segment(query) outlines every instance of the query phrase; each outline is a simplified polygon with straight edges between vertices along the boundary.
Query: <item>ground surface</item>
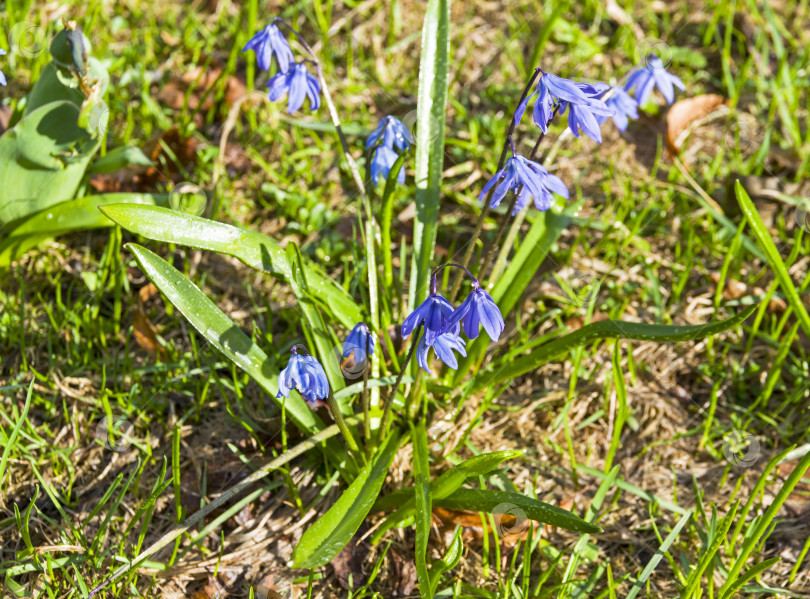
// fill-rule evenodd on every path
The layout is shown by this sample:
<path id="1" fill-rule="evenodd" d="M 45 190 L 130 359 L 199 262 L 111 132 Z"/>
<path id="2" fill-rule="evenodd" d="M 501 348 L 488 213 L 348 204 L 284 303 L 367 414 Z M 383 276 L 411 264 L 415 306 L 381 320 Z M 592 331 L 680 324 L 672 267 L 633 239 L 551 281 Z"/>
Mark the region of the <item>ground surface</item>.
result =
<path id="1" fill-rule="evenodd" d="M 696 325 L 727 316 L 755 300 L 765 307 L 743 327 L 708 340 L 673 344 L 619 343 L 629 417 L 614 450 L 622 488 L 613 487 L 601 509 L 604 532 L 575 547 L 577 536 L 546 527 L 530 559 L 532 596 L 624 596 L 684 511 L 698 510 L 641 591 L 649 597 L 678 597 L 687 565 L 696 563 L 715 509 L 723 517 L 736 498 L 746 502 L 770 460 L 790 445 L 809 443 L 808 343 L 748 228 L 735 237 L 743 221 L 732 190 L 738 176 L 749 190 L 807 306 L 810 239 L 795 204 L 808 196 L 808 11 L 806 3 L 660 2 L 558 4 L 517 1 L 453 3 L 448 139 L 437 254 L 455 256 L 474 228 L 481 186 L 494 169 L 511 109 L 535 64 L 564 76 L 617 81 L 649 46 L 665 54 L 688 87 L 679 99 L 718 93 L 726 102 L 695 122 L 696 105 L 668 125 L 666 108 L 648 110 L 624 135 L 606 125 L 604 144 L 549 136 L 550 166 L 585 203 L 571 226 L 562 234 L 507 327 L 509 339 L 491 351 L 505 351 L 510 342 L 599 318 Z M 259 464 L 283 450 L 278 413 L 259 388 L 205 343 L 147 281 L 123 245 L 132 235 L 104 230 L 70 235 L 26 254 L 2 277 L 0 330 L 0 423 L 7 441 L 32 387 L 32 403 L 9 454 L 0 492 L 0 569 L 29 596 L 78 597 L 110 575 L 118 557 L 130 558 L 177 522 L 248 475 L 247 460 Z M 246 9 L 226 0 L 191 3 L 90 2 L 34 3 L 25 20 L 51 33 L 62 16 L 78 19 L 112 74 L 108 144 L 130 143 L 152 152 L 158 172 L 126 172 L 93 180 L 96 190 L 162 191 L 185 180 L 209 187 L 226 116 L 251 81 L 240 47 L 247 39 Z M 614 380 L 613 341 L 582 348 L 517 380 L 498 396 L 475 396 L 460 406 L 437 400 L 428 434 L 437 473 L 447 468 L 443 456 L 517 447 L 527 452 L 506 471 L 515 488 L 584 515 L 604 475 L 621 397 Z M 356 201 L 333 134 L 322 127 L 327 113 L 287 115 L 282 106 L 248 101 L 226 145 L 222 218 L 301 245 L 303 253 L 351 288 L 357 276 Z M 307 573 L 285 567 L 301 533 L 340 493 L 335 479 L 315 454 L 295 461 L 248 501 L 237 504 L 197 541 L 190 535 L 156 555 L 128 581 L 120 596 L 283 597 L 294 578 L 305 591 Z M 355 156 L 361 160 L 364 135 L 387 113 L 406 121 L 416 108 L 418 52 L 424 2 L 370 0 L 358 3 L 305 2 L 259 9 L 260 23 L 279 13 L 298 26 L 320 53 Z M 287 347 L 302 340 L 295 301 L 286 285 L 221 256 L 146 242 L 187 274 L 282 366 Z M 367 582 L 376 563 L 382 566 L 361 596 L 416 596 L 412 530 L 390 532 L 381 545 L 353 544 L 313 579 L 313 596 L 344 597 Z M 448 596 L 519 597 L 520 585 L 506 584 L 525 554 L 484 535 L 478 516 L 438 513 L 430 554 L 437 558 L 456 523 L 466 524 L 463 562 L 439 584 Z M 810 527 L 810 481 L 804 479 L 789 498 L 757 559 L 782 558 L 747 589 L 765 595 L 770 586 L 810 595 L 810 563 L 803 559 Z M 797 459 L 773 467 L 744 521 L 743 534 L 771 502 Z M 7 107 L 30 88 L 41 62 L 19 62 L 3 92 Z M 407 236 L 413 216 L 409 183 L 396 192 L 397 235 Z M 179 478 L 179 495 L 170 487 L 143 511 L 166 459 Z M 593 301 L 566 300 L 552 273 L 581 286 L 599 284 Z M 413 457 L 404 449 L 396 459 L 386 489 L 409 483 Z M 736 555 L 741 538 L 722 547 L 720 570 Z M 667 144 L 689 127 L 677 157 Z M 533 140 L 523 135 L 517 145 L 527 153 Z M 129 437 L 109 437 L 110 422 Z M 565 573 L 573 554 L 580 567 Z"/>

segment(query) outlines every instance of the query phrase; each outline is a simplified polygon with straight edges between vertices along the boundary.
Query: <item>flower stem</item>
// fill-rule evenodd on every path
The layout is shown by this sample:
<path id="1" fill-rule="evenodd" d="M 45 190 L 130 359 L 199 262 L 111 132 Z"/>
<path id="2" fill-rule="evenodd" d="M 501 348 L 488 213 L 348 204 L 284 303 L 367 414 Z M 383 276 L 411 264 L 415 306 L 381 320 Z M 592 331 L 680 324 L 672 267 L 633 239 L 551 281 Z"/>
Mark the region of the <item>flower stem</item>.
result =
<path id="1" fill-rule="evenodd" d="M 368 378 L 368 372 L 371 360 L 369 352 L 369 338 L 366 334 L 365 339 L 366 363 L 363 370 L 363 381 L 362 404 L 364 419 L 363 425 L 364 429 L 364 445 L 366 452 L 369 458 L 372 450 L 371 437 L 370 408 L 369 401 Z"/>
<path id="2" fill-rule="evenodd" d="M 461 263 L 465 268 L 469 266 L 476 243 L 480 237 L 483 227 L 485 221 L 490 209 L 490 201 L 495 189 L 493 187 L 486 197 L 473 234 L 468 243 L 467 248 Z M 508 151 L 513 145 L 512 136 L 517 125 L 515 118 L 514 112 L 506 133 L 496 173 L 503 169 L 506 159 Z M 531 89 L 541 70 L 537 67 L 532 76 L 526 85 L 517 106 L 519 107 L 525 100 Z M 459 274 L 455 281 L 448 297 L 451 304 L 455 299 L 463 279 L 463 275 Z"/>
<path id="3" fill-rule="evenodd" d="M 523 189 L 522 183 L 515 193 L 506 212 L 504 214 L 498 228 L 495 239 L 489 247 L 484 259 L 478 272 L 479 279 L 484 280 L 485 277 L 500 242 L 508 226 L 512 219 L 512 212 Z M 537 140 L 529 157 L 530 162 L 534 160 L 538 151 L 540 145 L 545 137 L 545 133 L 541 132 Z M 556 115 L 557 109 L 555 108 L 552 118 Z"/>
<path id="4" fill-rule="evenodd" d="M 340 411 L 340 410 L 338 405 L 330 387 L 328 398 L 328 403 L 331 414 L 340 431 L 344 437 L 349 448 L 356 455 L 360 454 L 360 450 Z"/>
<path id="5" fill-rule="evenodd" d="M 393 401 L 399 386 L 410 361 L 415 351 L 421 331 L 423 325 L 420 322 L 413 334 L 413 339 L 407 355 L 404 362 L 401 367 L 396 380 L 385 400 L 383 417 L 378 431 L 377 444 L 380 443 L 387 431 L 391 416 L 393 405 Z"/>

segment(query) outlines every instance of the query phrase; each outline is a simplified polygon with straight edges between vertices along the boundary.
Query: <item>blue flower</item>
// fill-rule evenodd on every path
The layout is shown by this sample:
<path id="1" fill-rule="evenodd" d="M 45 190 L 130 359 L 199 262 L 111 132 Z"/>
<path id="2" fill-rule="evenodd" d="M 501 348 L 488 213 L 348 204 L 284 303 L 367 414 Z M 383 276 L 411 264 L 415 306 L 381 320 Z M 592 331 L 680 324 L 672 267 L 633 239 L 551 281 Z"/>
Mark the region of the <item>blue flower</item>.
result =
<path id="1" fill-rule="evenodd" d="M 5 76 L 1 70 L 0 73 L 0 85 L 5 86 L 7 85 L 6 77 Z M 5 55 L 6 51 L 0 48 L 0 56 Z"/>
<path id="2" fill-rule="evenodd" d="M 428 346 L 432 346 L 437 338 L 447 331 L 447 319 L 453 311 L 452 305 L 443 297 L 434 292 L 406 318 L 402 326 L 402 337 L 408 337 L 422 322 L 425 327 L 424 343 Z"/>
<path id="3" fill-rule="evenodd" d="M 462 323 L 465 334 L 471 339 L 475 339 L 479 334 L 479 329 L 482 324 L 484 329 L 493 342 L 497 341 L 504 328 L 504 321 L 499 309 L 490 295 L 484 289 L 480 288 L 478 281 L 474 280 L 472 284 L 473 290 L 459 307 L 455 309 L 448 319 L 448 330 Z"/>
<path id="4" fill-rule="evenodd" d="M 490 203 L 490 208 L 496 208 L 510 189 L 516 193 L 522 189 L 513 213 L 519 212 L 528 202 L 529 197 L 533 197 L 535 205 L 539 211 L 545 211 L 550 207 L 553 200 L 552 192 L 569 199 L 569 193 L 565 185 L 559 177 L 552 175 L 540 164 L 529 160 L 520 155 L 515 155 L 507 160 L 503 169 L 494 175 L 484 187 L 479 197 L 479 201 L 483 201 L 487 193 L 497 184 Z"/>
<path id="5" fill-rule="evenodd" d="M 383 180 L 386 180 L 390 171 L 398 157 L 397 153 L 389 147 L 383 145 L 376 148 L 371 159 L 371 178 L 376 186 L 379 182 L 381 176 Z M 400 184 L 404 183 L 405 177 L 405 172 L 404 168 L 400 168 L 397 176 L 397 180 Z"/>
<path id="6" fill-rule="evenodd" d="M 612 117 L 615 125 L 621 131 L 626 131 L 629 122 L 629 118 L 638 119 L 638 102 L 621 87 L 615 86 L 603 102 L 614 111 Z M 596 120 L 601 125 L 606 121 L 608 117 L 603 115 L 597 115 Z M 607 94 L 601 94 L 603 98 Z"/>
<path id="7" fill-rule="evenodd" d="M 427 344 L 426 335 L 421 338 L 416 351 L 417 362 L 429 375 L 433 374 L 429 367 L 428 360 L 430 347 L 433 348 L 437 357 L 448 366 L 454 369 L 458 369 L 458 363 L 454 351 L 456 351 L 466 358 L 465 344 L 464 340 L 458 335 L 458 326 L 455 331 L 447 332 L 437 337 L 432 344 Z"/>
<path id="8" fill-rule="evenodd" d="M 366 324 L 360 321 L 352 330 L 347 337 L 343 344 L 342 351 L 343 358 L 348 358 L 352 353 L 356 363 L 364 363 L 366 360 L 366 348 L 368 344 L 368 351 L 370 356 L 374 356 L 375 341 Z"/>
<path id="9" fill-rule="evenodd" d="M 635 87 L 635 96 L 639 106 L 643 106 L 647 101 L 654 88 L 658 89 L 670 105 L 674 100 L 674 91 L 673 86 L 685 91 L 685 86 L 680 78 L 667 72 L 661 60 L 652 53 L 647 57 L 645 65 L 631 72 L 624 89 L 629 92 Z"/>
<path id="10" fill-rule="evenodd" d="M 306 96 L 310 101 L 310 109 L 314 112 L 320 105 L 320 85 L 316 77 L 308 73 L 304 63 L 296 63 L 286 72 L 279 72 L 269 80 L 268 84 L 270 101 L 278 101 L 286 92 L 288 96 L 288 111 L 291 115 L 303 105 Z"/>
<path id="11" fill-rule="evenodd" d="M 283 34 L 276 25 L 270 24 L 254 35 L 244 47 L 242 51 L 254 50 L 256 54 L 257 63 L 260 69 L 266 71 L 270 70 L 273 56 L 275 55 L 277 61 L 281 72 L 286 72 L 293 61 L 293 55 L 290 47 Z"/>
<path id="12" fill-rule="evenodd" d="M 311 355 L 299 355 L 294 347 L 289 362 L 279 376 L 278 382 L 279 390 L 276 398 L 284 397 L 288 398 L 291 390 L 295 389 L 309 402 L 317 405 L 329 395 L 329 384 L 324 370 L 321 364 Z"/>
<path id="13" fill-rule="evenodd" d="M 398 119 L 392 116 L 386 116 L 380 122 L 378 126 L 367 139 L 366 148 L 370 148 L 378 139 L 381 134 L 383 135 L 382 146 L 395 149 L 399 152 L 409 148 L 414 141 L 410 132 L 406 126 Z"/>
<path id="14" fill-rule="evenodd" d="M 575 82 L 548 73 L 544 73 L 539 79 L 536 90 L 521 103 L 515 114 L 515 122 L 519 123 L 530 100 L 536 95 L 537 99 L 534 104 L 533 117 L 535 123 L 547 134 L 548 125 L 553 116 L 554 110 L 560 102 L 565 102 L 583 104 L 587 104 L 591 101 Z"/>
<path id="15" fill-rule="evenodd" d="M 583 133 L 598 143 L 601 143 L 602 139 L 597 117 L 600 116 L 608 117 L 613 115 L 614 111 L 603 102 L 597 100 L 593 100 L 588 104 L 582 104 L 563 102 L 562 105 L 561 114 L 564 114 L 567 108 L 569 113 L 568 124 L 571 131 L 575 137 L 580 138 L 579 131 L 581 129 Z"/>

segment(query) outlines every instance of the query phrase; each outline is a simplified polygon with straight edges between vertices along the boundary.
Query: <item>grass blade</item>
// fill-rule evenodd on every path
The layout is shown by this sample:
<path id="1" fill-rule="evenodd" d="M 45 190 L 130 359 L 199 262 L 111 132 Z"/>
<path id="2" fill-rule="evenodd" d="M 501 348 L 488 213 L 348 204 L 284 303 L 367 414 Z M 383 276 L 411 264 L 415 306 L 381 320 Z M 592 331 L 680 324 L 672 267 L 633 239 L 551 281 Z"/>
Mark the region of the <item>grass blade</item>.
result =
<path id="1" fill-rule="evenodd" d="M 418 578 L 419 589 L 422 599 L 429 599 L 433 596 L 426 561 L 427 548 L 431 525 L 431 518 L 432 508 L 431 503 L 429 459 L 427 439 L 424 421 L 421 421 L 416 427 L 412 427 L 414 467 L 416 517 L 415 521 L 416 527 L 415 562 Z"/>

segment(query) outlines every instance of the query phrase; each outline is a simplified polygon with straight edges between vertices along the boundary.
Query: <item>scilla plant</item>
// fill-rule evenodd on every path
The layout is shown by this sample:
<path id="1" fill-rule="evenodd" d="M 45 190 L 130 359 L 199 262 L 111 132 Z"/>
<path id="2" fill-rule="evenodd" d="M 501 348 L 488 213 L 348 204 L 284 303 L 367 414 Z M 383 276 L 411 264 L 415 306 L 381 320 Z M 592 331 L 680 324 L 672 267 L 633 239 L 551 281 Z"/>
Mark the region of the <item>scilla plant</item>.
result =
<path id="1" fill-rule="evenodd" d="M 49 43 L 50 60 L 41 70 L 38 78 L 27 96 L 15 100 L 11 126 L 0 139 L 0 269 L 6 269 L 13 259 L 47 239 L 75 230 L 109 227 L 112 223 L 97 210 L 98 205 L 130 202 L 150 204 L 165 203 L 165 196 L 137 193 L 90 194 L 89 179 L 91 175 L 112 172 L 130 164 L 152 164 L 138 148 L 123 146 L 105 150 L 107 126 L 110 115 L 104 100 L 110 79 L 104 64 L 93 56 L 90 42 L 76 22 L 64 20 L 62 28 Z M 4 75 L 0 83 L 7 84 Z"/>
<path id="2" fill-rule="evenodd" d="M 227 254 L 287 282 L 300 307 L 303 342 L 288 348 L 262 347 L 236 325 L 183 274 L 153 252 L 135 243 L 128 246 L 144 273 L 207 341 L 260 385 L 287 421 L 293 422 L 305 438 L 232 488 L 124 565 L 94 593 L 111 584 L 250 485 L 306 451 L 320 451 L 346 483 L 339 499 L 304 532 L 293 553 L 294 568 L 317 568 L 333 560 L 372 512 L 391 512 L 378 522 L 371 542 L 379 542 L 392 527 L 414 527 L 415 561 L 421 597 L 433 597 L 445 572 L 455 567 L 462 553 L 462 538 L 458 530 L 443 557 L 428 565 L 428 539 L 434 506 L 498 514 L 503 505 L 516 506 L 531 520 L 585 534 L 601 532 L 592 521 L 519 492 L 501 491 L 482 484 L 506 462 L 523 454 L 522 447 L 478 455 L 446 465 L 437 460 L 432 465 L 427 433 L 435 406 L 459 406 L 477 394 L 491 400 L 512 381 L 588 342 L 608 338 L 672 341 L 699 339 L 737 326 L 753 311 L 753 306 L 728 319 L 700 326 L 668 326 L 605 320 L 520 345 L 506 323 L 514 322 L 519 300 L 578 206 L 564 182 L 536 158 L 542 141 L 564 118 L 571 135 L 601 140 L 600 128 L 610 118 L 623 129 L 657 88 L 668 102 L 681 82 L 653 57 L 630 72 L 624 85 L 574 82 L 536 68 L 516 103 L 496 171 L 480 191 L 481 209 L 475 230 L 455 260 L 437 264 L 434 254 L 441 202 L 448 75 L 449 8 L 447 0 L 429 0 L 424 24 L 415 131 L 392 116 L 384 117 L 365 142 L 365 178 L 346 139 L 317 55 L 297 31 L 281 19 L 274 19 L 243 48 L 268 75 L 269 101 L 285 102 L 288 112 L 326 109 L 338 135 L 357 195 L 353 199 L 363 235 L 363 278 L 351 296 L 340 283 L 306 260 L 292 241 L 283 250 L 274 239 L 246 229 L 155 206 L 107 205 L 100 209 L 114 222 L 144 238 Z M 417 205 L 408 257 L 391 233 L 393 193 L 398 185 L 408 185 Z M 380 496 L 393 457 L 407 442 L 412 445 L 414 484 Z M 513 235 L 504 236 L 518 214 L 538 210 L 515 252 Z M 487 216 L 508 201 L 494 237 L 482 236 Z M 518 127 L 537 141 L 528 157 L 516 152 Z M 288 356 L 279 370 L 266 352 Z M 405 343 L 399 350 L 391 329 L 398 328 Z M 412 165 L 414 177 L 409 185 L 405 165 Z M 507 265 L 496 277 L 492 274 L 500 262 Z M 393 256 L 403 256 L 395 273 Z M 533 124 L 521 122 L 530 110 Z"/>

